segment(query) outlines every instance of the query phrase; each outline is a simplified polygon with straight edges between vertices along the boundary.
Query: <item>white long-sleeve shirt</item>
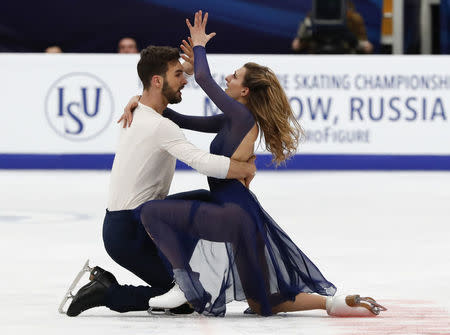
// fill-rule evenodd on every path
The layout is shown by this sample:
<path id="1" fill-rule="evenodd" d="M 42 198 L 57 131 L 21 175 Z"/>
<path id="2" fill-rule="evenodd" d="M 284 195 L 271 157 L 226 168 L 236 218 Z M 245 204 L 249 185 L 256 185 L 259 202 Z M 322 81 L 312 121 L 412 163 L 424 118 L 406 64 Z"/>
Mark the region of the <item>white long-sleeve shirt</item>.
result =
<path id="1" fill-rule="evenodd" d="M 180 160 L 203 174 L 222 179 L 226 177 L 230 163 L 230 158 L 223 156 L 214 155 L 199 149 L 187 141 L 182 131 L 175 123 L 159 114 L 153 109 L 140 103 L 133 113 L 133 124 L 128 128 L 121 129 L 120 138 L 111 173 L 109 195 L 107 208 L 112 211 L 128 209 L 133 209 L 147 201 L 157 199 L 164 199 L 168 193 L 175 169 L 176 158 Z"/>

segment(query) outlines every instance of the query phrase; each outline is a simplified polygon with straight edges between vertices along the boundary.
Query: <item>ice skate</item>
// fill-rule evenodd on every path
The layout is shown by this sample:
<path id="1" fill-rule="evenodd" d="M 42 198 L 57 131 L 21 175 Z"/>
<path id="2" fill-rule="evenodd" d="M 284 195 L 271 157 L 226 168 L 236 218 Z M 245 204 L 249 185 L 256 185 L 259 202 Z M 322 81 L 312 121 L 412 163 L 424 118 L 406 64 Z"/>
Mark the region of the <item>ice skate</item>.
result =
<path id="1" fill-rule="evenodd" d="M 164 294 L 159 296 L 154 297 L 149 299 L 149 307 L 148 312 L 155 315 L 155 311 L 158 314 L 163 311 L 167 314 L 169 314 L 172 312 L 170 310 L 181 306 L 187 303 L 187 299 L 177 283 L 175 283 L 174 287 Z"/>
<path id="2" fill-rule="evenodd" d="M 104 301 L 107 289 L 114 284 L 118 284 L 116 278 L 110 272 L 106 271 L 99 267 L 90 268 L 87 262 L 70 287 L 59 309 L 60 313 L 64 313 L 70 316 L 76 316 L 88 309 L 95 307 L 104 306 Z M 72 293 L 73 289 L 79 281 L 84 273 L 90 271 L 90 282 L 79 289 L 75 297 Z M 73 299 L 66 312 L 63 311 L 64 305 L 69 298 Z"/>
<path id="3" fill-rule="evenodd" d="M 89 278 L 90 282 L 82 287 L 73 298 L 66 313 L 69 316 L 76 316 L 88 309 L 105 305 L 105 299 L 106 293 L 109 287 L 114 284 L 118 284 L 116 278 L 109 272 L 97 266 L 92 270 Z"/>
<path id="4" fill-rule="evenodd" d="M 93 269 L 89 267 L 89 260 L 87 260 L 80 271 L 75 278 L 69 287 L 63 299 L 62 300 L 58 309 L 59 313 L 64 314 L 66 314 L 66 311 L 64 311 L 64 307 L 67 301 L 74 298 L 72 291 L 74 289 L 85 273 L 93 271 L 91 270 Z"/>
<path id="5" fill-rule="evenodd" d="M 386 311 L 387 309 L 376 302 L 373 298 L 367 297 L 360 297 L 360 295 L 339 295 L 341 296 L 327 297 L 326 304 L 326 308 L 327 312 L 330 316 L 347 317 L 372 317 L 378 315 L 382 311 Z"/>

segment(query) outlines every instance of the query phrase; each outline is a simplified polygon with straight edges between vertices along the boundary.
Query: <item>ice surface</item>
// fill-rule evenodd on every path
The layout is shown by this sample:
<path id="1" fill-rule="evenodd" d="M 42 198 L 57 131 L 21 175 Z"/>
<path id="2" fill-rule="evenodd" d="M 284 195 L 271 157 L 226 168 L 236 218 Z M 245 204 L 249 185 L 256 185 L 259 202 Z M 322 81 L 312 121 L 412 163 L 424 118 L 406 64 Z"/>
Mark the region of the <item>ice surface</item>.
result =
<path id="1" fill-rule="evenodd" d="M 74 319 L 58 314 L 57 309 L 62 296 L 86 259 L 113 272 L 121 283 L 142 284 L 140 280 L 113 262 L 102 247 L 101 230 L 107 194 L 109 172 L 49 171 L 0 171 L 0 272 L 0 334 L 64 334 L 253 334 L 450 334 L 450 173 L 407 172 L 258 172 L 252 186 L 262 205 L 321 270 L 339 289 L 338 293 L 357 293 L 374 297 L 390 309 L 380 317 L 368 319 L 341 319 L 327 317 L 323 311 L 298 312 L 266 318 L 244 315 L 245 303 L 230 303 L 226 318 L 209 318 L 198 315 L 184 316 L 151 316 L 144 312 L 119 314 L 104 308 L 89 310 Z M 207 187 L 204 177 L 193 172 L 177 172 L 170 193 Z"/>

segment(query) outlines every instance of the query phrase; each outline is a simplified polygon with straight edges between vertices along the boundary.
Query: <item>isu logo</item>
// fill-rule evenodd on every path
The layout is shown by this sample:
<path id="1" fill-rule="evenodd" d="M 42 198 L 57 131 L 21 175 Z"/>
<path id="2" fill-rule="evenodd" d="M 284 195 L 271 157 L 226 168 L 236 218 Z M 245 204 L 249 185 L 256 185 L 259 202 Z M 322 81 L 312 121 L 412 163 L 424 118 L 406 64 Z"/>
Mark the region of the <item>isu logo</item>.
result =
<path id="1" fill-rule="evenodd" d="M 92 139 L 104 131 L 111 122 L 113 114 L 113 98 L 110 90 L 103 81 L 91 74 L 87 73 L 70 73 L 58 79 L 51 87 L 48 92 L 45 103 L 45 107 L 46 117 L 52 129 L 59 135 L 70 140 L 80 141 Z"/>

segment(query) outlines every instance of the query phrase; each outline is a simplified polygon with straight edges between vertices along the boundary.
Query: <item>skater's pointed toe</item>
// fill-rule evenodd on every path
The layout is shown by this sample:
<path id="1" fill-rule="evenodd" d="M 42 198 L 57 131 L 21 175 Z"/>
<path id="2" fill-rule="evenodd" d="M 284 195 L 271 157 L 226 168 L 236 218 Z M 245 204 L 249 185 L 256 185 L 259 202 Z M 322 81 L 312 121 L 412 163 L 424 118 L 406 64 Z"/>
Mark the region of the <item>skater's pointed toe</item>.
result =
<path id="1" fill-rule="evenodd" d="M 341 296 L 328 297 L 326 303 L 326 308 L 327 312 L 330 316 L 345 317 L 373 317 L 378 315 L 382 311 L 386 311 L 387 309 L 381 305 L 376 302 L 373 298 L 367 297 L 362 297 L 359 295 L 339 295 Z"/>

